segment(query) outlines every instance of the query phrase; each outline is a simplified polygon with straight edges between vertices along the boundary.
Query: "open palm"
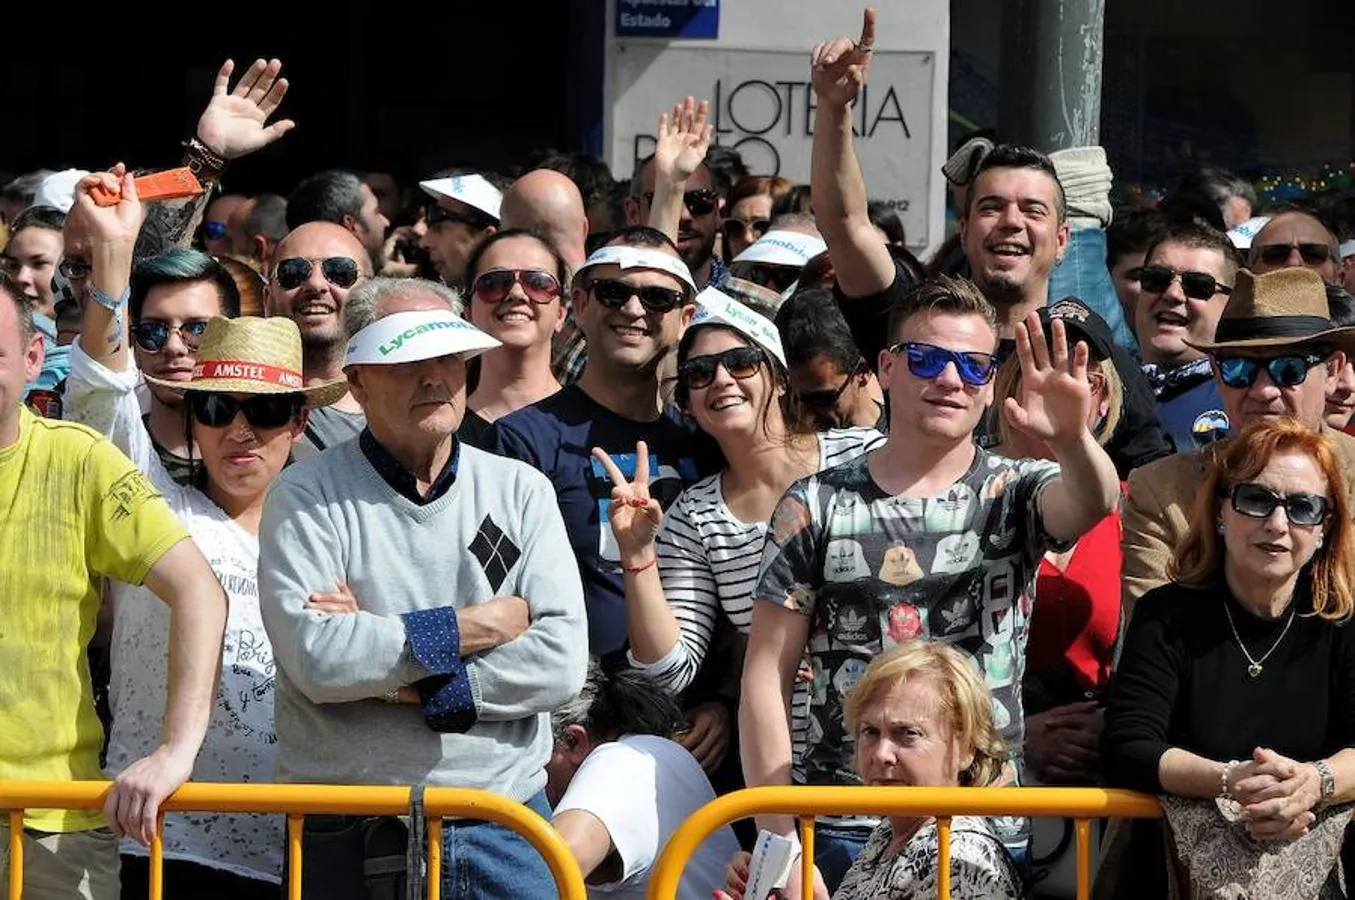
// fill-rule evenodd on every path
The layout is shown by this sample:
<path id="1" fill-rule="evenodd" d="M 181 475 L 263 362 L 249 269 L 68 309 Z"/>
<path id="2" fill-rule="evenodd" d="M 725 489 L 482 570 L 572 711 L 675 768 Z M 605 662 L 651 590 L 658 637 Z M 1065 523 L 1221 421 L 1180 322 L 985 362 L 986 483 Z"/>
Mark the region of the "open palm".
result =
<path id="1" fill-rule="evenodd" d="M 654 159 L 656 174 L 671 175 L 674 181 L 685 181 L 705 159 L 712 137 L 712 126 L 708 124 L 709 101 L 702 101 L 698 106 L 689 95 L 682 104 L 675 105 L 671 114 L 665 113 L 660 116 Z"/>
<path id="2" fill-rule="evenodd" d="M 283 119 L 267 125 L 268 119 L 276 111 L 288 89 L 288 80 L 279 76 L 282 64 L 279 60 L 256 60 L 240 79 L 233 90 L 228 90 L 230 77 L 234 69 L 234 62 L 228 58 L 217 73 L 211 98 L 198 123 L 197 136 L 208 148 L 227 159 L 234 159 L 258 150 L 277 140 L 296 125 L 291 119 Z"/>
<path id="3" fill-rule="evenodd" d="M 1063 321 L 1054 319 L 1051 330 L 1051 341 L 1047 344 L 1038 314 L 1032 312 L 1025 322 L 1018 324 L 1016 330 L 1016 346 L 1021 368 L 1021 398 L 1008 398 L 1005 402 L 1005 411 L 1012 426 L 1032 437 L 1051 445 L 1077 440 L 1086 432 L 1092 397 L 1087 375 L 1088 349 L 1086 344 L 1079 341 L 1070 355 Z"/>

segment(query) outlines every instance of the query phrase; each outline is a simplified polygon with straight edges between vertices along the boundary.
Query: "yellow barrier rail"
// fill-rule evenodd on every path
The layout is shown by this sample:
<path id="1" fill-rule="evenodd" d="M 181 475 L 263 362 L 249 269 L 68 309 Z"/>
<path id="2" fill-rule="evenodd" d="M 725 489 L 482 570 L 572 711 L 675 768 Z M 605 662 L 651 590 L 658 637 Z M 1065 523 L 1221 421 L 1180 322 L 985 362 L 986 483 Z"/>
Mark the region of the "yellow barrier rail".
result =
<path id="1" fill-rule="evenodd" d="M 700 844 L 721 826 L 758 814 L 795 816 L 800 822 L 803 853 L 801 863 L 802 897 L 811 897 L 815 815 L 926 816 L 937 817 L 939 837 L 938 879 L 940 900 L 950 899 L 950 819 L 955 816 L 1012 816 L 1073 818 L 1076 822 L 1077 854 L 1077 887 L 1079 900 L 1089 899 L 1091 879 L 1090 840 L 1092 818 L 1158 818 L 1163 814 L 1156 798 L 1126 791 L 1085 788 L 926 788 L 904 787 L 875 788 L 847 786 L 822 787 L 800 786 L 745 789 L 719 797 L 690 816 L 669 839 L 652 871 L 648 900 L 674 900 L 685 866 Z"/>
<path id="2" fill-rule="evenodd" d="M 408 815 L 411 803 L 410 787 L 279 784 L 224 784 L 192 783 L 184 785 L 161 806 L 163 812 L 207 812 L 286 815 L 287 820 L 288 900 L 300 900 L 302 871 L 301 845 L 303 816 L 317 814 L 369 816 Z M 423 796 L 428 825 L 427 883 L 429 900 L 440 900 L 442 817 L 454 817 L 488 820 L 508 828 L 523 836 L 543 857 L 554 877 L 561 900 L 587 900 L 582 874 L 567 845 L 551 825 L 527 807 L 500 795 L 478 790 L 427 787 Z M 23 880 L 23 811 L 28 808 L 101 810 L 111 782 L 40 782 L 0 781 L 0 810 L 7 811 L 10 830 L 10 855 L 8 900 L 20 900 Z M 150 900 L 162 900 L 163 818 L 161 814 L 150 856 Z"/>

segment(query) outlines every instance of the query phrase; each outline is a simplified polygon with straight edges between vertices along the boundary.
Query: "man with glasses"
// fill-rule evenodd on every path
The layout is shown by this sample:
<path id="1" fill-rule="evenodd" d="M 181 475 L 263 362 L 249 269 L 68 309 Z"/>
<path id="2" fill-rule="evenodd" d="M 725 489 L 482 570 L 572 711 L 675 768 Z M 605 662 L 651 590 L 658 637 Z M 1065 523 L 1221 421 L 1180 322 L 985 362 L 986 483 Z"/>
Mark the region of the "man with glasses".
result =
<path id="1" fill-rule="evenodd" d="M 303 348 L 303 378 L 308 386 L 342 377 L 347 335 L 344 325 L 344 313 L 350 290 L 361 281 L 372 276 L 372 262 L 360 240 L 345 227 L 327 222 L 312 222 L 296 228 L 277 245 L 270 279 L 264 293 L 265 315 L 290 317 L 300 328 Z M 295 445 L 294 457 L 303 458 L 358 436 L 366 422 L 360 406 L 350 393 L 331 405 L 313 410 L 307 421 L 303 438 Z"/>
<path id="2" fill-rule="evenodd" d="M 695 284 L 668 237 L 646 226 L 630 227 L 589 257 L 573 278 L 572 302 L 590 352 L 581 377 L 554 395 L 499 419 L 486 437 L 486 446 L 498 454 L 525 461 L 552 480 L 584 584 L 592 655 L 620 652 L 627 642 L 626 609 L 620 557 L 608 517 L 612 484 L 604 467 L 590 455 L 594 447 L 602 449 L 628 478 L 634 477 L 636 442 L 645 441 L 650 449 L 651 493 L 666 508 L 683 488 L 697 480 L 692 433 L 681 422 L 676 408 L 665 407 L 660 398 L 659 366 L 676 345 L 694 309 Z"/>
<path id="3" fill-rule="evenodd" d="M 1311 429 L 1325 431 L 1337 447 L 1346 470 L 1355 471 L 1355 439 L 1325 426 L 1324 414 L 1328 384 L 1341 374 L 1348 352 L 1355 349 L 1355 327 L 1337 328 L 1331 324 L 1326 289 L 1320 276 L 1307 268 L 1288 267 L 1259 276 L 1241 269 L 1211 340 L 1189 338 L 1187 343 L 1210 358 L 1224 408 L 1235 432 L 1265 420 L 1286 416 L 1295 418 Z M 1177 454 L 1133 471 L 1129 480 L 1129 491 L 1122 518 L 1124 603 L 1127 616 L 1138 597 L 1167 581 L 1167 562 L 1187 533 L 1196 490 L 1203 478 L 1203 450 Z"/>
<path id="4" fill-rule="evenodd" d="M 726 264 L 714 253 L 716 238 L 720 229 L 719 196 L 715 189 L 713 175 L 703 160 L 686 179 L 682 187 L 683 201 L 676 242 L 678 252 L 699 290 L 709 285 L 720 286 L 728 275 Z M 630 195 L 625 202 L 627 222 L 632 225 L 651 224 L 651 204 L 654 197 L 657 177 L 654 159 L 651 155 L 637 164 L 631 180 Z"/>
<path id="5" fill-rule="evenodd" d="M 1248 267 L 1258 275 L 1286 267 L 1306 267 L 1314 270 L 1327 282 L 1336 282 L 1340 255 L 1336 238 L 1318 218 L 1310 213 L 1295 209 L 1275 214 L 1253 238 L 1248 255 Z"/>
<path id="6" fill-rule="evenodd" d="M 1150 243 L 1139 271 L 1140 294 L 1135 306 L 1133 321 L 1145 374 L 1153 388 L 1161 425 L 1177 451 L 1192 450 L 1228 435 L 1229 424 L 1208 357 L 1189 342 L 1210 340 L 1222 314 L 1239 267 L 1238 257 L 1228 236 L 1204 225 L 1186 224 L 1172 227 Z"/>
<path id="7" fill-rule="evenodd" d="M 883 429 L 883 395 L 875 375 L 853 341 L 847 322 L 828 289 L 808 288 L 797 292 L 781 304 L 774 319 L 787 356 L 790 386 L 795 398 L 801 426 L 816 431 L 857 426 Z"/>
<path id="8" fill-rule="evenodd" d="M 432 199 L 424 208 L 420 246 L 428 252 L 431 263 L 444 283 L 457 288 L 463 287 L 466 260 L 477 242 L 500 228 L 500 208 L 503 196 L 500 188 L 484 175 L 467 170 L 452 169 L 419 183 L 420 188 Z"/>
<path id="9" fill-rule="evenodd" d="M 1001 459 L 974 444 L 973 431 L 993 400 L 998 318 L 994 308 L 969 281 L 942 276 L 918 287 L 891 315 L 879 367 L 889 398 L 891 427 L 886 444 L 868 455 L 798 481 L 786 492 L 771 520 L 747 647 L 739 713 L 745 777 L 749 785 L 844 783 L 851 768 L 851 740 L 842 727 L 841 702 L 873 657 L 902 641 L 921 638 L 949 642 L 971 655 L 993 692 L 995 716 L 1019 774 L 1024 720 L 1020 690 L 1034 577 L 1046 550 L 1064 550 L 1114 509 L 1120 489 L 1114 464 L 1087 428 L 1092 397 L 1086 374 L 1087 347 L 1068 348 L 1062 324 L 1056 320 L 1050 347 L 1035 313 L 1015 330 L 1023 377 L 1021 398 L 1007 400 L 1004 411 L 1012 425 L 1053 447 L 1057 462 Z M 851 820 L 818 831 L 818 855 L 830 890 L 862 847 L 870 830 Z M 814 674 L 808 742 L 801 758 L 793 761 L 787 707 L 799 667 L 807 653 Z M 791 819 L 768 817 L 759 825 L 790 833 Z"/>

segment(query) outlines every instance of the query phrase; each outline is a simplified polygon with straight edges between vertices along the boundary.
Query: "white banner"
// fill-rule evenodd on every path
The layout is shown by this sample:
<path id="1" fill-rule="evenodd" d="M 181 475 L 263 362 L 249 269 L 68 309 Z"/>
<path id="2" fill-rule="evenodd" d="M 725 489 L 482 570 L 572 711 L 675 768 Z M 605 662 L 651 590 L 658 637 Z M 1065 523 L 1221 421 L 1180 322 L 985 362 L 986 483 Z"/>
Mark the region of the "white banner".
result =
<path id="1" fill-rule="evenodd" d="M 710 101 L 716 143 L 736 148 L 753 174 L 777 174 L 803 184 L 809 180 L 815 94 L 809 81 L 808 52 L 738 49 L 620 41 L 611 55 L 613 98 L 609 123 L 609 162 L 619 178 L 629 176 L 636 161 L 652 153 L 658 117 L 687 95 Z M 929 234 L 928 201 L 933 177 L 932 152 L 933 127 L 944 127 L 944 110 L 934 109 L 935 57 L 931 52 L 876 50 L 864 88 L 853 111 L 856 151 L 862 167 L 869 197 L 893 205 L 905 225 L 909 247 L 925 248 L 941 237 Z"/>

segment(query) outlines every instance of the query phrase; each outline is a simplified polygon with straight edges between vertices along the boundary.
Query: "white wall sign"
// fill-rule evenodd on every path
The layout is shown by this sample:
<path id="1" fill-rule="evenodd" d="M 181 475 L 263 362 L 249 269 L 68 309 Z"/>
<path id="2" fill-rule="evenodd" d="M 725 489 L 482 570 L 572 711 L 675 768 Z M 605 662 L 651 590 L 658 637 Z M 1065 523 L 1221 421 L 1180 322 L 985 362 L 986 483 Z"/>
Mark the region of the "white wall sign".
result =
<path id="1" fill-rule="evenodd" d="M 810 85 L 808 51 L 753 50 L 616 41 L 609 80 L 614 92 L 609 123 L 609 163 L 620 178 L 632 173 L 635 162 L 652 152 L 658 116 L 686 95 L 710 100 L 717 144 L 736 147 L 753 173 L 778 175 L 807 184 L 809 177 L 815 96 Z M 934 107 L 936 66 L 934 53 L 876 49 L 864 90 L 853 111 L 855 144 L 870 198 L 886 201 L 896 208 L 905 226 L 909 245 L 922 249 L 941 239 L 930 233 L 929 199 L 933 188 L 933 130 L 945 114 Z"/>

